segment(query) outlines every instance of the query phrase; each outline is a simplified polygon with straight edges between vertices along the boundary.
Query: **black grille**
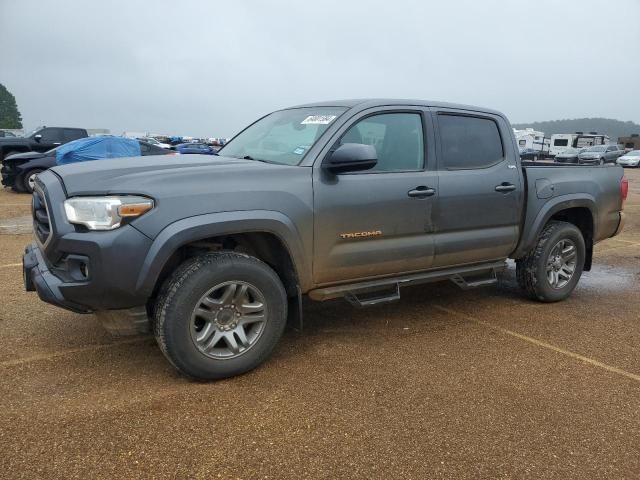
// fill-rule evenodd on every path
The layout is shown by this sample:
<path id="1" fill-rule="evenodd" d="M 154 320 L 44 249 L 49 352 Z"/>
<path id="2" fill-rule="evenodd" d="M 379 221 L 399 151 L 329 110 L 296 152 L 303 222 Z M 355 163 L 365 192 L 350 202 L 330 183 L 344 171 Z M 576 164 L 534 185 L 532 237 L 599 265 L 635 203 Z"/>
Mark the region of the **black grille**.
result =
<path id="1" fill-rule="evenodd" d="M 49 217 L 43 195 L 36 189 L 33 194 L 32 207 L 34 232 L 41 243 L 45 243 L 49 237 L 51 232 Z"/>

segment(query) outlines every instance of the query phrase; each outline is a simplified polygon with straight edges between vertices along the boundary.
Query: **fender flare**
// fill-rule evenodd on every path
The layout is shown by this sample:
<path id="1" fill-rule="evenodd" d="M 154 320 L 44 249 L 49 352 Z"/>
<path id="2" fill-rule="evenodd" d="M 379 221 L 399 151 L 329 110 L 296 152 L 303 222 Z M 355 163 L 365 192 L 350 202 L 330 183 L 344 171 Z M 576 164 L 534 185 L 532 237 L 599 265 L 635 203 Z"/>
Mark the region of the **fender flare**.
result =
<path id="1" fill-rule="evenodd" d="M 564 195 L 553 198 L 543 205 L 534 220 L 528 224 L 525 220 L 525 226 L 522 232 L 521 239 L 511 258 L 517 259 L 525 256 L 530 249 L 534 246 L 542 230 L 553 215 L 563 210 L 574 208 L 587 208 L 591 213 L 593 220 L 594 232 L 593 237 L 596 238 L 597 218 L 597 208 L 595 199 L 593 196 L 582 193 Z"/>
<path id="2" fill-rule="evenodd" d="M 290 218 L 278 211 L 252 210 L 250 211 L 236 211 L 207 214 L 181 219 L 167 226 L 155 237 L 147 253 L 136 282 L 136 290 L 146 297 L 151 296 L 159 276 L 170 257 L 177 249 L 192 242 L 216 236 L 245 233 L 260 232 L 273 234 L 281 241 L 288 252 L 292 261 L 301 288 L 305 288 L 305 284 L 310 277 L 308 267 L 305 262 L 304 249 L 299 233 Z"/>

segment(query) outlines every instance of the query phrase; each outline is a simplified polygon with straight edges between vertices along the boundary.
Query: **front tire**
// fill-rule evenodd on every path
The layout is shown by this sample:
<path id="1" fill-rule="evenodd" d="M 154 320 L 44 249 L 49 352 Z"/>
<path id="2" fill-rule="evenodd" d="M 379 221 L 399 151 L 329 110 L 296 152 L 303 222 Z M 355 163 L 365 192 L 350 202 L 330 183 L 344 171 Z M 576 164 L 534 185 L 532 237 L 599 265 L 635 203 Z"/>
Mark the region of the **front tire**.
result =
<path id="1" fill-rule="evenodd" d="M 24 173 L 18 183 L 20 184 L 18 187 L 20 191 L 29 193 L 33 193 L 35 185 L 35 177 L 40 173 L 45 170 L 36 168 Z"/>
<path id="2" fill-rule="evenodd" d="M 242 374 L 255 368 L 267 359 L 273 351 L 282 335 L 286 324 L 287 314 L 287 299 L 284 287 L 278 276 L 268 265 L 253 257 L 233 252 L 215 252 L 192 258 L 184 262 L 164 284 L 158 298 L 154 314 L 154 333 L 161 350 L 173 366 L 184 375 L 201 380 L 220 379 Z"/>
<path id="3" fill-rule="evenodd" d="M 540 235 L 536 246 L 523 258 L 516 261 L 516 274 L 519 285 L 530 298 L 544 302 L 555 302 L 563 300 L 570 296 L 579 280 L 583 270 L 586 253 L 584 238 L 580 230 L 574 225 L 566 222 L 556 221 L 551 221 L 545 227 Z"/>

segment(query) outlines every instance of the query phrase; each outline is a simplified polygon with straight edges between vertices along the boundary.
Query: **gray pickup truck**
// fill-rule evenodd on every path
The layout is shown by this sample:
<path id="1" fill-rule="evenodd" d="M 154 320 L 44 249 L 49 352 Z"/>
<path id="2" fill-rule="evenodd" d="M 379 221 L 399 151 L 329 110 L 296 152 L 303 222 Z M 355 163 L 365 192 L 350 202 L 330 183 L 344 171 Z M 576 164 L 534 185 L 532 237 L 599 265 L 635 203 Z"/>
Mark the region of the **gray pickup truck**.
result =
<path id="1" fill-rule="evenodd" d="M 38 176 L 33 199 L 34 240 L 23 255 L 25 288 L 37 292 L 42 300 L 76 312 L 94 312 L 113 330 L 133 325 L 137 329 L 151 328 L 165 356 L 181 373 L 205 380 L 237 375 L 256 367 L 271 354 L 283 332 L 288 316 L 301 316 L 302 297 L 318 300 L 343 298 L 360 307 L 399 299 L 400 286 L 448 279 L 465 288 L 493 283 L 508 258 L 516 259 L 517 279 L 527 296 L 547 303 L 565 299 L 591 264 L 594 244 L 619 233 L 623 224 L 623 206 L 628 186 L 621 167 L 522 163 L 510 123 L 500 112 L 475 107 L 415 100 L 359 100 L 317 103 L 280 110 L 259 119 L 237 135 L 215 156 L 161 156 L 98 161 L 52 168 Z"/>

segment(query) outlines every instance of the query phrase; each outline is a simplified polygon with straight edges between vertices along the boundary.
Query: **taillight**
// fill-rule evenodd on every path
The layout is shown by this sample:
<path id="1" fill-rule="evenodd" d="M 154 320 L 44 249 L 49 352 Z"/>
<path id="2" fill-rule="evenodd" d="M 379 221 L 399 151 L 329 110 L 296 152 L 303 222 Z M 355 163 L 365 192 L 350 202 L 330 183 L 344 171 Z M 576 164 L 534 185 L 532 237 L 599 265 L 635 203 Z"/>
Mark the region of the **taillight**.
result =
<path id="1" fill-rule="evenodd" d="M 620 183 L 620 189 L 622 201 L 623 206 L 627 198 L 629 189 L 628 179 L 624 176 L 623 176 Z"/>

